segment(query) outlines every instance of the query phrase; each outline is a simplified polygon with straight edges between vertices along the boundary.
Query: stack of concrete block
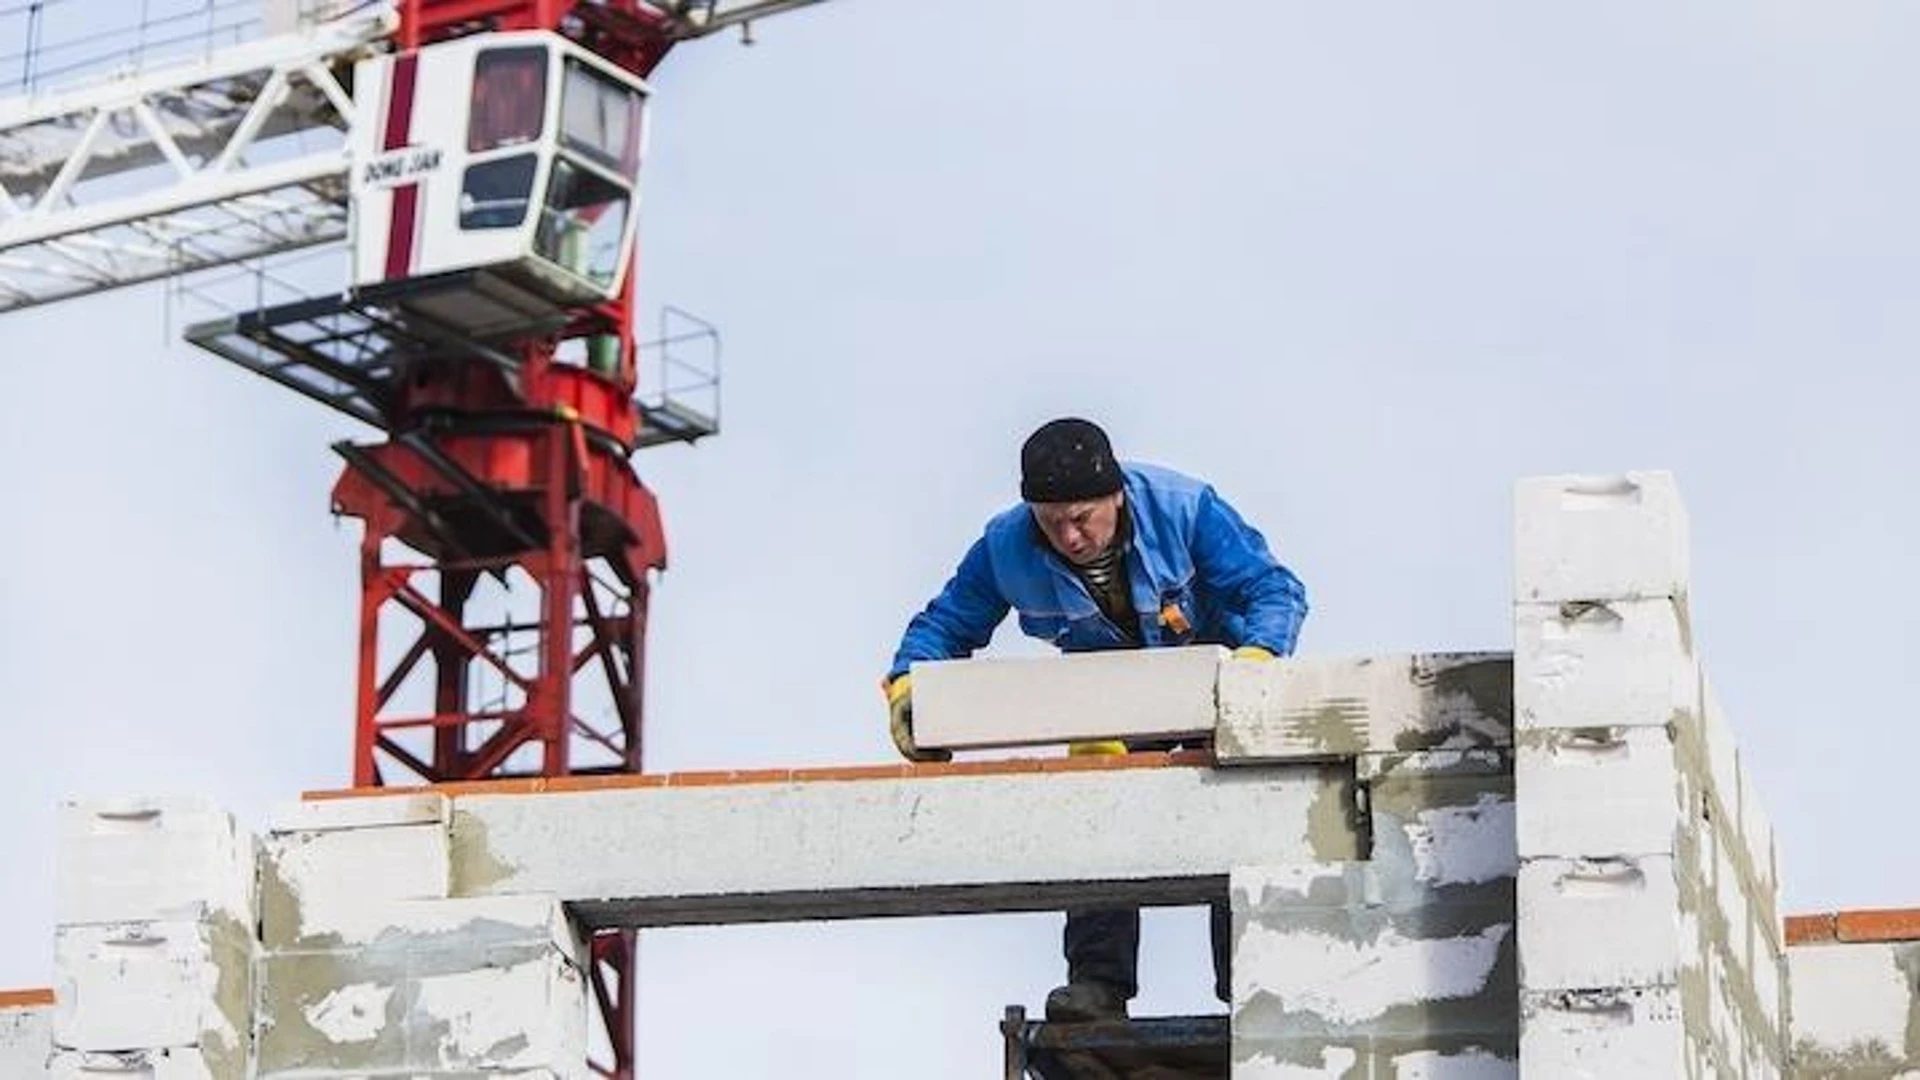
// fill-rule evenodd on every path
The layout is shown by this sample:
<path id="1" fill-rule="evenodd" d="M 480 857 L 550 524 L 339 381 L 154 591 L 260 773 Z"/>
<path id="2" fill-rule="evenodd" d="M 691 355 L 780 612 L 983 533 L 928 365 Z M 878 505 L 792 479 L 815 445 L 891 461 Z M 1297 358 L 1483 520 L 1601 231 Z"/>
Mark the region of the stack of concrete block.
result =
<path id="1" fill-rule="evenodd" d="M 439 794 L 306 801 L 276 814 L 270 823 L 261 868 L 262 954 L 256 1010 L 257 1074 L 262 1079 L 299 1076 L 311 1080 L 387 1075 L 427 1078 L 484 1075 L 568 1078 L 583 1076 L 587 1057 L 585 957 L 559 901 L 550 896 L 451 898 L 450 804 Z"/>
<path id="2" fill-rule="evenodd" d="M 1810 1080 L 1920 1076 L 1920 962 L 1920 910 L 1887 911 L 1853 911 L 1788 919 L 1788 966 L 1792 991 L 1790 1076 Z"/>
<path id="3" fill-rule="evenodd" d="M 1505 655 L 1459 654 L 1276 662 L 1227 661 L 1221 670 L 1216 748 L 1222 767 L 1336 759 L 1353 767 L 1355 830 L 1367 840 L 1363 860 L 1236 869 L 1233 874 L 1233 1066 L 1235 1078 L 1317 1075 L 1374 1076 L 1442 1075 L 1513 1076 L 1518 1071 L 1515 963 L 1515 825 L 1511 757 L 1511 664 Z"/>
<path id="4" fill-rule="evenodd" d="M 51 990 L 0 991 L 0 1076 L 12 1080 L 39 1080 L 48 1076 L 52 1049 L 52 1028 L 54 997 Z"/>
<path id="5" fill-rule="evenodd" d="M 126 1075 L 148 1080 L 244 1080 L 248 1073 L 254 930 L 254 844 L 228 815 L 197 799 L 69 803 L 60 812 L 55 953 L 56 977 L 51 1075 L 57 1078 Z"/>
<path id="6" fill-rule="evenodd" d="M 1552 477 L 1523 481 L 1516 494 L 1515 675 L 1522 1060 L 1525 1067 L 1560 1076 L 1779 1076 L 1782 1060 L 1783 985 L 1772 839 L 1756 794 L 1746 794 L 1730 734 L 1705 688 L 1689 624 L 1687 519 L 1670 475 L 1632 472 L 1622 477 Z"/>

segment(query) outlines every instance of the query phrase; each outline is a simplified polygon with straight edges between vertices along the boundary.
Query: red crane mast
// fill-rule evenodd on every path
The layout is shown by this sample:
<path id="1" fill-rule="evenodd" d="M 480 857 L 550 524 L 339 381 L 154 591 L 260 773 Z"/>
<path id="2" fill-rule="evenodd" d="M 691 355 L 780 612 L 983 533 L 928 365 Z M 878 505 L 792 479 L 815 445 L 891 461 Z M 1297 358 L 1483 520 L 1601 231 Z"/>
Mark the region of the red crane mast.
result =
<path id="1" fill-rule="evenodd" d="M 394 0 L 389 4 L 267 2 L 268 35 L 124 78 L 28 97 L 1 115 L 0 312 L 346 239 L 353 269 L 347 289 L 189 326 L 189 341 L 373 427 L 378 439 L 334 445 L 346 465 L 331 494 L 335 512 L 362 521 L 353 783 L 374 786 L 641 771 L 644 651 L 650 576 L 667 565 L 659 505 L 629 462 L 639 448 L 714 434 L 718 414 L 691 408 L 666 385 L 640 399 L 635 328 L 636 213 L 651 71 L 674 45 L 818 0 Z M 590 982 L 609 1054 L 592 1069 L 613 1080 L 634 1076 L 634 933 L 592 929 Z M 710 327 L 684 316 L 694 338 L 718 345 Z M 693 385 L 717 393 L 717 368 Z"/>

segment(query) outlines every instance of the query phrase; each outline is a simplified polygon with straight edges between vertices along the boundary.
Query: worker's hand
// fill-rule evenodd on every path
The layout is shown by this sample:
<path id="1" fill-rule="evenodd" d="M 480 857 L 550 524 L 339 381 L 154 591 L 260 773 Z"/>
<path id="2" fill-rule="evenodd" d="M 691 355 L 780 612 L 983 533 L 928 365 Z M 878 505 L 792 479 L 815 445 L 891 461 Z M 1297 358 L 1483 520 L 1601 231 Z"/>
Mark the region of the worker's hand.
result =
<path id="1" fill-rule="evenodd" d="M 1275 659 L 1275 654 L 1262 646 L 1254 645 L 1243 645 L 1232 652 L 1231 657 L 1235 659 L 1259 661 L 1270 661 Z"/>
<path id="2" fill-rule="evenodd" d="M 912 727 L 911 675 L 903 674 L 890 681 L 882 681 L 890 711 L 890 734 L 898 752 L 909 761 L 925 763 L 951 761 L 951 751 L 940 749 L 920 749 L 915 744 Z"/>
<path id="3" fill-rule="evenodd" d="M 1125 755 L 1128 751 L 1124 742 L 1116 740 L 1076 742 L 1069 744 L 1069 756 Z"/>

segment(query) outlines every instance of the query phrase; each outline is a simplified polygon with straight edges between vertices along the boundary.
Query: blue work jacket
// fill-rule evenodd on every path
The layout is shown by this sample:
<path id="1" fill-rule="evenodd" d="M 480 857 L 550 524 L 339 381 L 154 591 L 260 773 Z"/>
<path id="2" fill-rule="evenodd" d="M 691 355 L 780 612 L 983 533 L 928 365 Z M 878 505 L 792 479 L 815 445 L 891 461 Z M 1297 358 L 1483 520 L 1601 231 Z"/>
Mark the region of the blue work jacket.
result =
<path id="1" fill-rule="evenodd" d="M 1308 607 L 1302 583 L 1271 554 L 1263 537 L 1206 483 L 1164 468 L 1126 462 L 1123 466 L 1126 511 L 1131 519 L 1131 546 L 1125 560 L 1141 645 L 1148 647 L 1196 644 L 1257 645 L 1283 656 L 1292 652 Z M 914 661 L 962 658 L 985 646 L 1010 609 L 1017 611 L 1022 632 L 1070 652 L 1127 648 L 1132 643 L 1101 611 L 1087 588 L 1045 539 L 1024 503 L 994 516 L 938 596 L 910 622 L 890 669 L 890 677 L 904 673 Z"/>

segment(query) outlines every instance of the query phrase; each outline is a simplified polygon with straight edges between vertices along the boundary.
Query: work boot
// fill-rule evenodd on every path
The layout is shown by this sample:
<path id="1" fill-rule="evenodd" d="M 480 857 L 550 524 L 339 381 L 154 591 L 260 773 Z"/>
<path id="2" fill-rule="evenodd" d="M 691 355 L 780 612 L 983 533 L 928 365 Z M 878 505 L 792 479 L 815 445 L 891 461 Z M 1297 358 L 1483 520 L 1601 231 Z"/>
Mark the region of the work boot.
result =
<path id="1" fill-rule="evenodd" d="M 1090 981 L 1071 982 L 1052 991 L 1045 1001 L 1045 1014 L 1050 1022 L 1073 1023 L 1127 1019 L 1127 1002 L 1120 992 L 1106 983 Z"/>

